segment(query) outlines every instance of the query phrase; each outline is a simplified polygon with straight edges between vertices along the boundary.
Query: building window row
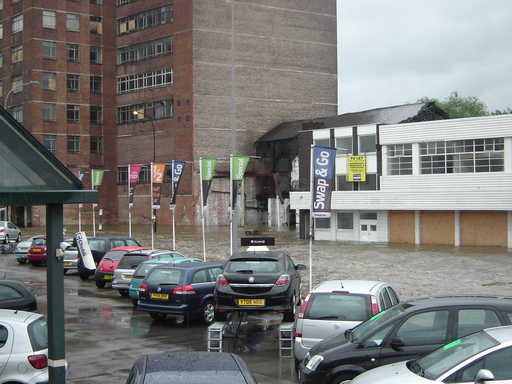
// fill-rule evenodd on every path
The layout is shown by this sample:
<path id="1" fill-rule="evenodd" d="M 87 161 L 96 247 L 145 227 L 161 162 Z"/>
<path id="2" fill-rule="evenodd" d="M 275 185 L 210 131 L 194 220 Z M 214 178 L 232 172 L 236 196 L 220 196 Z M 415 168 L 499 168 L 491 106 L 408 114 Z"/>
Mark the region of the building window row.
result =
<path id="1" fill-rule="evenodd" d="M 158 70 L 123 76 L 117 78 L 117 90 L 118 94 L 122 94 L 148 88 L 153 88 L 173 84 L 173 71 L 171 67 Z"/>
<path id="2" fill-rule="evenodd" d="M 66 137 L 67 145 L 67 152 L 73 154 L 80 153 L 81 147 L 81 137 L 77 135 L 69 135 Z M 103 152 L 103 136 L 90 136 L 90 154 L 97 154 L 101 155 Z M 43 145 L 51 152 L 56 152 L 57 144 L 57 135 L 47 134 L 43 136 Z"/>
<path id="3" fill-rule="evenodd" d="M 359 154 L 372 153 L 376 153 L 376 135 L 375 134 L 371 135 L 358 135 L 358 142 L 359 146 L 358 151 Z M 337 150 L 337 155 L 344 154 L 353 154 L 353 136 L 347 136 L 345 137 L 336 137 L 335 141 L 335 145 Z M 320 146 L 324 146 L 329 147 L 331 146 L 329 138 L 315 138 L 313 141 L 315 145 Z"/>
<path id="4" fill-rule="evenodd" d="M 118 65 L 130 62 L 135 62 L 163 55 L 168 55 L 172 53 L 172 37 L 167 37 L 165 38 L 121 48 L 118 49 L 117 60 Z"/>
<path id="5" fill-rule="evenodd" d="M 117 6 L 121 6 L 129 4 L 134 2 L 137 0 L 116 0 L 116 4 Z"/>
<path id="6" fill-rule="evenodd" d="M 43 72 L 42 77 L 42 88 L 45 90 L 49 90 L 56 91 L 56 82 L 57 74 L 53 72 Z M 79 91 L 80 87 L 80 75 L 74 74 L 66 74 L 66 84 L 67 90 L 71 92 L 75 92 Z M 89 76 L 90 86 L 90 94 L 102 94 L 102 76 Z"/>
<path id="7" fill-rule="evenodd" d="M 170 23 L 172 19 L 172 9 L 170 5 L 167 5 L 162 7 L 153 9 L 116 20 L 116 31 L 118 35 L 136 32 L 145 29 L 155 27 L 162 24 Z"/>
<path id="8" fill-rule="evenodd" d="M 132 105 L 122 106 L 117 109 L 117 124 L 124 124 L 136 122 L 142 120 L 154 120 L 171 118 L 173 114 L 173 100 L 160 100 L 162 101 L 157 101 Z"/>
<path id="9" fill-rule="evenodd" d="M 52 10 L 43 10 L 42 15 L 42 24 L 43 28 L 56 29 L 57 25 L 57 12 Z M 80 14 L 66 13 L 65 18 L 66 30 L 71 31 L 80 31 Z M 89 16 L 89 32 L 96 34 L 102 34 L 102 17 L 98 16 Z M 14 32 L 14 18 L 13 21 L 13 34 Z M 21 30 L 24 28 L 21 24 Z M 97 4 L 101 4 L 102 3 L 94 2 Z"/>
<path id="10" fill-rule="evenodd" d="M 43 116 L 43 120 L 49 122 L 56 122 L 56 104 L 52 103 L 42 103 Z M 66 107 L 67 121 L 71 123 L 76 123 L 80 121 L 80 106 L 68 104 Z M 90 124 L 103 124 L 103 112 L 101 106 L 90 105 Z"/>

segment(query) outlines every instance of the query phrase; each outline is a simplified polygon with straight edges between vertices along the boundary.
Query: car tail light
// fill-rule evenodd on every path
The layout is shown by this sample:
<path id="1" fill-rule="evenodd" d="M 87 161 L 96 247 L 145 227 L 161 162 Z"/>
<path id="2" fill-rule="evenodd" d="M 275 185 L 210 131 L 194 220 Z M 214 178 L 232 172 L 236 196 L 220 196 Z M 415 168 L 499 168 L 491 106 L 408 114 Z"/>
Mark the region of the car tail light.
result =
<path id="1" fill-rule="evenodd" d="M 140 284 L 139 288 L 139 292 L 147 292 L 148 289 L 148 285 L 145 283 L 141 283 L 143 284 Z"/>
<path id="2" fill-rule="evenodd" d="M 37 355 L 32 355 L 28 356 L 28 360 L 31 365 L 36 369 L 43 369 L 47 367 L 48 365 L 48 360 L 46 355 L 44 354 L 41 354 Z"/>
<path id="3" fill-rule="evenodd" d="M 0 228 L 0 232 L 4 232 L 5 229 L 4 228 Z"/>
<path id="4" fill-rule="evenodd" d="M 371 314 L 372 316 L 380 312 L 380 309 L 377 300 L 376 296 L 371 296 Z"/>
<path id="5" fill-rule="evenodd" d="M 275 284 L 277 286 L 285 286 L 289 284 L 290 280 L 290 276 L 286 274 L 282 274 L 278 279 Z"/>
<path id="6" fill-rule="evenodd" d="M 217 283 L 218 285 L 225 286 L 229 285 L 229 283 L 226 279 L 222 274 L 219 274 L 217 278 Z"/>
<path id="7" fill-rule="evenodd" d="M 295 337 L 302 337 L 302 333 L 298 332 L 296 332 L 295 335 Z"/>
<path id="8" fill-rule="evenodd" d="M 191 285 L 188 285 L 184 286 L 179 286 L 173 289 L 172 294 L 183 295 L 189 295 L 196 294 L 195 290 L 194 289 Z"/>
<path id="9" fill-rule="evenodd" d="M 298 315 L 299 318 L 303 318 L 308 306 L 309 302 L 309 300 L 311 296 L 309 293 L 303 301 L 300 307 Z"/>

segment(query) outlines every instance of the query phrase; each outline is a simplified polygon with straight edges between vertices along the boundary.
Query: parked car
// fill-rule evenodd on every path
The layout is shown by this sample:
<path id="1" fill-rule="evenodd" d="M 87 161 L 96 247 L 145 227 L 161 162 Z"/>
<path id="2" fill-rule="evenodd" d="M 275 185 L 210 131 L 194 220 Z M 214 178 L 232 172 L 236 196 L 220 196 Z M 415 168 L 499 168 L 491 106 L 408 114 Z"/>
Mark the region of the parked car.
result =
<path id="1" fill-rule="evenodd" d="M 47 250 L 46 237 L 47 236 L 43 235 L 33 237 L 32 244 L 28 251 L 27 258 L 29 262 L 33 265 L 41 265 L 47 263 Z M 73 234 L 63 234 L 63 242 L 67 242 L 71 243 L 74 236 Z"/>
<path id="2" fill-rule="evenodd" d="M 104 255 L 97 267 L 94 277 L 96 284 L 97 288 L 103 288 L 107 282 L 110 283 L 112 282 L 114 276 L 114 272 L 118 265 L 122 257 L 127 253 L 133 251 L 144 250 L 148 248 L 137 246 L 123 246 L 119 247 L 113 248 Z"/>
<path id="3" fill-rule="evenodd" d="M 511 324 L 512 299 L 485 297 L 442 297 L 421 299 L 405 302 L 379 313 L 353 329 L 317 344 L 311 349 L 302 363 L 299 373 L 301 383 L 340 383 L 370 369 L 391 363 L 418 358 L 455 339 L 486 328 Z"/>
<path id="4" fill-rule="evenodd" d="M 313 346 L 322 340 L 341 333 L 356 326 L 363 321 L 392 306 L 398 304 L 399 300 L 395 291 L 389 284 L 382 282 L 359 280 L 336 280 L 323 282 L 312 290 L 303 301 L 295 323 L 295 330 L 294 355 L 296 368 Z"/>
<path id="5" fill-rule="evenodd" d="M 78 268 L 78 247 L 77 247 L 75 242 L 73 240 L 73 243 L 64 250 L 63 262 L 64 274 L 68 273 L 70 271 L 79 269 Z"/>
<path id="6" fill-rule="evenodd" d="M 0 241 L 4 243 L 4 244 L 8 244 L 10 242 L 20 242 L 21 240 L 21 230 L 13 223 L 9 221 L 0 221 Z"/>
<path id="7" fill-rule="evenodd" d="M 20 264 L 26 264 L 28 261 L 28 252 L 32 244 L 32 242 L 35 237 L 41 236 L 43 235 L 36 235 L 20 242 L 16 245 L 15 252 L 16 261 Z"/>
<path id="8" fill-rule="evenodd" d="M 145 261 L 140 264 L 134 272 L 133 276 L 130 282 L 129 291 L 129 295 L 135 307 L 139 297 L 139 288 L 141 283 L 148 273 L 153 267 L 158 266 L 163 264 L 167 264 L 174 265 L 185 262 L 200 262 L 204 261 L 199 259 L 193 258 L 175 258 L 171 260 L 171 261 L 165 258 L 163 259 L 154 259 Z"/>
<path id="9" fill-rule="evenodd" d="M 47 324 L 44 316 L 35 313 L 16 310 L 9 310 L 1 309 L 0 314 L 0 382 L 5 383 L 39 384 L 48 382 L 48 360 L 47 356 L 48 352 L 48 343 Z"/>
<path id="10" fill-rule="evenodd" d="M 35 297 L 29 289 L 23 282 L 15 280 L 0 280 L 0 309 L 7 309 L 29 311 L 35 311 L 37 308 L 37 302 Z"/>
<path id="11" fill-rule="evenodd" d="M 417 384 L 440 383 L 474 383 L 478 384 L 487 383 L 512 383 L 512 326 L 505 327 L 489 328 L 451 342 L 429 354 L 419 359 L 396 363 L 373 369 L 358 376 L 346 384 Z"/>
<path id="12" fill-rule="evenodd" d="M 285 252 L 261 251 L 257 252 L 241 252 L 232 256 L 224 267 L 223 273 L 218 277 L 215 289 L 215 300 L 216 318 L 223 321 L 229 311 L 273 311 L 284 312 L 284 321 L 294 321 L 296 306 L 300 304 L 300 294 L 301 278 L 298 271 L 306 269 L 304 265 L 295 263 Z"/>
<path id="13" fill-rule="evenodd" d="M 141 244 L 136 240 L 132 238 L 116 237 L 90 237 L 88 241 L 95 264 L 98 265 L 101 260 L 105 254 L 113 248 L 125 246 L 141 246 Z M 77 269 L 82 280 L 87 280 L 91 276 L 95 274 L 95 271 L 91 271 L 84 267 L 81 257 L 80 252 L 77 252 Z M 76 241 L 73 245 L 75 245 Z"/>
<path id="14" fill-rule="evenodd" d="M 175 319 L 181 318 L 187 321 L 192 318 L 198 318 L 208 325 L 214 322 L 214 299 L 213 295 L 217 276 L 222 272 L 222 263 L 195 263 L 182 263 L 172 266 L 158 266 L 151 269 L 139 288 L 139 298 L 138 305 L 139 309 L 150 313 L 151 317 L 156 320 L 162 320 L 169 316 Z"/>
<path id="15" fill-rule="evenodd" d="M 126 384 L 136 384 L 140 383 L 157 384 L 166 384 L 170 383 L 183 384 L 209 384 L 214 381 L 221 382 L 225 384 L 256 384 L 255 379 L 244 361 L 237 354 L 218 352 L 175 352 L 174 351 L 148 355 L 144 355 L 138 358 L 134 363 L 128 377 Z"/>
<path id="16" fill-rule="evenodd" d="M 139 265 L 141 263 L 148 260 L 157 259 L 165 259 L 169 261 L 176 259 L 186 258 L 185 256 L 178 252 L 167 250 L 142 250 L 123 254 L 121 259 L 114 273 L 114 276 L 112 282 L 112 288 L 117 290 L 121 296 L 126 297 L 129 295 L 129 289 L 131 280 L 135 270 Z"/>

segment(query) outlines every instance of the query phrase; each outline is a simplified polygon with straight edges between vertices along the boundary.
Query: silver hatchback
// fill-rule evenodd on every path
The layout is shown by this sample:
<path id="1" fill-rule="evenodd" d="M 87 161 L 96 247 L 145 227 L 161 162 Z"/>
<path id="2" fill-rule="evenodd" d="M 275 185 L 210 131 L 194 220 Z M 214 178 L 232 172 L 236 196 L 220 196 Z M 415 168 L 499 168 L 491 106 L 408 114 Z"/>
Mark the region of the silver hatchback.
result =
<path id="1" fill-rule="evenodd" d="M 359 280 L 336 280 L 323 282 L 312 290 L 303 302 L 295 324 L 295 332 L 294 353 L 296 368 L 312 347 L 317 343 L 330 336 L 342 333 L 349 329 L 353 328 L 363 321 L 380 312 L 400 302 L 394 289 L 388 284 L 383 282 Z"/>
<path id="2" fill-rule="evenodd" d="M 2 243 L 7 244 L 10 242 L 20 242 L 21 240 L 21 232 L 17 226 L 11 222 L 9 221 L 0 221 L 0 242 L 4 242 Z"/>

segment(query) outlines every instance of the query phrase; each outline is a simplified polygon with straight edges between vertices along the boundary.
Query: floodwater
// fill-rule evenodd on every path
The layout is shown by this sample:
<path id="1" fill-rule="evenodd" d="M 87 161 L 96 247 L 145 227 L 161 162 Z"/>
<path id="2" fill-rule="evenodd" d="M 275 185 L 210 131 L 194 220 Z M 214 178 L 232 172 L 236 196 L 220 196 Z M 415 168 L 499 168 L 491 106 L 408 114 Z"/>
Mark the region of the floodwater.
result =
<path id="1" fill-rule="evenodd" d="M 97 289 L 92 280 L 83 282 L 75 274 L 65 276 L 65 303 L 66 355 L 69 365 L 69 383 L 124 383 L 134 360 L 142 354 L 165 351 L 207 350 L 207 328 L 199 323 L 177 324 L 153 321 L 147 314 L 134 309 L 131 302 L 110 289 Z M 313 284 L 329 279 L 365 279 L 386 281 L 394 286 L 403 300 L 416 297 L 461 294 L 512 296 L 512 254 L 506 250 L 494 248 L 470 248 L 391 246 L 383 244 L 353 244 L 326 242 L 315 242 L 313 246 Z M 239 337 L 225 339 L 224 349 L 240 354 L 248 364 L 259 383 L 288 384 L 294 382 L 292 360 L 279 357 L 277 323 L 275 318 L 251 318 L 240 328 Z M 0 255 L 0 275 L 25 281 L 37 296 L 40 312 L 46 313 L 46 268 L 17 265 L 13 255 Z M 298 233 L 286 231 L 272 234 L 276 239 L 275 249 L 287 250 L 296 263 L 308 264 L 308 241 L 298 239 Z M 229 252 L 229 233 L 226 227 L 209 227 L 207 235 L 207 260 L 226 260 Z M 177 250 L 188 256 L 202 258 L 201 228 L 177 227 Z M 167 248 L 171 246 L 171 228 L 159 226 L 155 238 L 155 248 Z M 146 246 L 151 246 L 150 225 L 134 226 L 134 236 Z M 105 227 L 105 232 L 97 232 L 97 236 L 127 236 L 127 226 Z M 23 238 L 31 234 L 45 232 L 40 227 L 24 231 Z M 307 292 L 309 270 L 303 273 L 303 293 Z M 68 232 L 76 229 L 69 225 Z M 85 228 L 90 237 L 92 232 Z"/>

